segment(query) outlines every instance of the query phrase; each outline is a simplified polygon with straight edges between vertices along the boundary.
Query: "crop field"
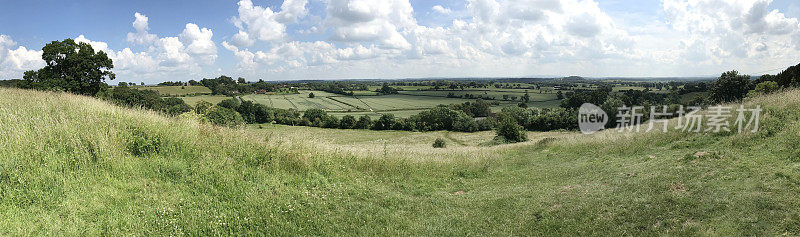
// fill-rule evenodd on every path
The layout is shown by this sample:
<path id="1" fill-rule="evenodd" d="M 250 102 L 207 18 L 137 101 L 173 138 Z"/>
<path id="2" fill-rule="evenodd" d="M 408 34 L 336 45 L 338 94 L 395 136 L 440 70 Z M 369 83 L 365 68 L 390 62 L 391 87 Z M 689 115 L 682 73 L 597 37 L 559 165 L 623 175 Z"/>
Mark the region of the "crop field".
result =
<path id="1" fill-rule="evenodd" d="M 199 96 L 195 96 L 177 97 L 183 100 L 189 105 L 194 106 L 200 101 L 205 101 L 214 104 L 216 104 L 226 99 L 229 99 L 233 97 L 231 97 L 219 95 L 203 95 Z"/>
<path id="2" fill-rule="evenodd" d="M 153 90 L 157 91 L 160 95 L 165 96 L 176 96 L 187 95 L 206 94 L 210 94 L 211 90 L 204 86 L 137 86 L 136 89 L 145 90 Z"/>
<path id="3" fill-rule="evenodd" d="M 452 98 L 445 97 L 449 91 L 403 91 L 399 94 L 392 95 L 350 96 L 339 95 L 321 91 L 309 91 L 305 90 L 295 94 L 254 94 L 242 96 L 241 98 L 271 107 L 285 109 L 295 109 L 299 111 L 304 111 L 315 108 L 325 110 L 337 116 L 351 115 L 355 116 L 368 115 L 375 118 L 385 113 L 391 113 L 398 117 L 405 118 L 417 114 L 422 111 L 441 105 L 457 104 L 476 101 L 474 99 Z M 555 94 L 547 94 L 529 93 L 533 99 L 527 105 L 533 107 L 548 108 L 557 107 L 560 103 Z M 500 104 L 492 106 L 492 112 L 498 112 L 504 107 L 517 105 L 520 101 L 508 101 L 496 100 Z M 486 90 L 497 95 L 507 92 L 521 97 L 525 90 L 518 89 L 508 89 L 499 91 Z M 309 98 L 308 93 L 315 93 L 315 98 Z M 464 94 L 476 91 L 457 91 Z"/>
<path id="4" fill-rule="evenodd" d="M 300 94 L 254 94 L 242 96 L 242 100 L 248 100 L 274 108 L 289 109 L 295 109 L 301 111 L 303 111 L 314 108 L 332 111 L 354 111 L 358 108 L 327 98 L 338 95 L 321 91 L 300 91 Z M 309 98 L 309 93 L 314 93 L 315 98 Z"/>

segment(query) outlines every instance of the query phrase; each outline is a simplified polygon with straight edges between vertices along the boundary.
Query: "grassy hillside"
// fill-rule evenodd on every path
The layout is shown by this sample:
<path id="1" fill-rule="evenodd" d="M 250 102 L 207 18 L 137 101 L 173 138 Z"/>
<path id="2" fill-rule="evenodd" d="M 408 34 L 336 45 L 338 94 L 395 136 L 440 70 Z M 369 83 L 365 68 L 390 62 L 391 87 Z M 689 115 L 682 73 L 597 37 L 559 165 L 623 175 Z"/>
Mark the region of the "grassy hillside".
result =
<path id="1" fill-rule="evenodd" d="M 609 130 L 588 136 L 571 133 L 530 133 L 530 142 L 489 147 L 483 145 L 493 134 L 350 131 L 268 125 L 229 129 L 208 126 L 186 119 L 165 117 L 149 112 L 121 108 L 95 99 L 67 94 L 0 89 L 0 212 L 0 235 L 90 235 L 113 234 L 147 235 L 292 234 L 319 235 L 647 235 L 680 234 L 707 235 L 800 235 L 800 124 L 800 90 L 757 98 L 747 102 L 765 107 L 761 131 L 754 134 L 700 134 L 676 132 L 621 135 Z M 448 138 L 448 149 L 434 149 L 429 146 L 436 137 Z M 706 156 L 694 157 L 696 152 L 707 152 Z"/>

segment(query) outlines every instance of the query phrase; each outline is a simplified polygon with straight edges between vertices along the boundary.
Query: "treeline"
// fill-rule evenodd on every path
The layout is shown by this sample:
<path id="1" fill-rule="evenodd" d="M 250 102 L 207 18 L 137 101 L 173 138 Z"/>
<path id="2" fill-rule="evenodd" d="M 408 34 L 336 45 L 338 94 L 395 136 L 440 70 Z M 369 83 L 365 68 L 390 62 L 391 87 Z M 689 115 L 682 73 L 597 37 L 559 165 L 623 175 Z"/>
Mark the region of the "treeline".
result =
<path id="1" fill-rule="evenodd" d="M 147 109 L 162 112 L 169 115 L 175 116 L 192 110 L 192 107 L 179 98 L 170 97 L 162 98 L 159 93 L 153 90 L 140 90 L 121 85 L 112 89 L 110 89 L 101 91 L 97 96 L 99 98 L 111 101 L 117 104 L 130 107 L 134 107 Z"/>
<path id="2" fill-rule="evenodd" d="M 477 120 L 472 117 L 490 116 L 489 105 L 481 101 L 445 106 L 443 105 L 420 113 L 409 118 L 397 118 L 392 114 L 384 114 L 379 118 L 375 120 L 365 114 L 357 119 L 353 116 L 347 115 L 341 119 L 320 109 L 310 109 L 302 113 L 295 110 L 289 110 L 274 108 L 248 101 L 240 101 L 229 98 L 215 105 L 234 112 L 238 115 L 222 116 L 231 120 L 216 120 L 208 118 L 210 122 L 222 125 L 234 125 L 241 124 L 236 120 L 241 119 L 241 123 L 255 124 L 274 123 L 287 125 L 345 129 L 399 130 L 412 131 L 431 131 L 442 130 L 468 132 L 491 130 L 494 126 L 494 119 L 489 118 Z M 210 105 L 200 103 L 197 108 Z"/>
<path id="3" fill-rule="evenodd" d="M 199 82 L 195 80 L 189 80 L 189 81 L 185 83 L 181 81 L 177 81 L 173 82 L 172 81 L 162 82 L 157 85 L 161 86 L 183 86 L 187 85 L 192 86 L 202 86 L 202 83 Z"/>
<path id="4" fill-rule="evenodd" d="M 236 82 L 233 78 L 226 76 L 219 76 L 221 77 L 210 79 L 201 79 L 200 84 L 210 89 L 214 95 L 222 95 L 231 96 L 239 94 L 255 93 L 259 91 L 269 92 L 276 91 L 279 85 L 264 82 L 263 80 L 255 83 L 247 83 L 244 78 L 239 78 Z"/>

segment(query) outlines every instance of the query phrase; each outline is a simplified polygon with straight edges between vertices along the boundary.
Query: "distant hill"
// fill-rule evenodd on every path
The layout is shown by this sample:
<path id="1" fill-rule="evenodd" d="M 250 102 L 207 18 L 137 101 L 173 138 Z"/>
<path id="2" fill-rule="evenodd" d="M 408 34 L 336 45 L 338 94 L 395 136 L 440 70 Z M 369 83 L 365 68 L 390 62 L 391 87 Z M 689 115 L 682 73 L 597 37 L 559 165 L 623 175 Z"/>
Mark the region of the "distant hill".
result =
<path id="1" fill-rule="evenodd" d="M 568 76 L 570 77 L 565 77 L 561 79 L 561 81 L 566 82 L 575 82 L 584 81 L 586 80 L 582 77 L 578 76 Z"/>

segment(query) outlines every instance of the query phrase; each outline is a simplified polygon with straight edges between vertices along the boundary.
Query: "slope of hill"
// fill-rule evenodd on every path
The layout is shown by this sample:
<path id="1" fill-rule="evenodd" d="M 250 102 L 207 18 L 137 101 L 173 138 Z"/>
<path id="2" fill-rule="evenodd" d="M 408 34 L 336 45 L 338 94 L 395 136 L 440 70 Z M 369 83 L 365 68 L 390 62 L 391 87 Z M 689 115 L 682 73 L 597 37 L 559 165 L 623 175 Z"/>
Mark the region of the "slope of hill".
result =
<path id="1" fill-rule="evenodd" d="M 758 235 L 800 234 L 800 133 L 800 91 L 792 91 L 751 99 L 749 105 L 759 104 L 765 109 L 759 133 L 696 134 L 683 132 L 624 134 L 608 131 L 589 136 L 567 133 L 532 133 L 532 142 L 484 148 L 478 141 L 489 134 L 432 133 L 353 131 L 270 126 L 266 129 L 227 129 L 204 125 L 185 118 L 167 118 L 151 112 L 122 108 L 91 98 L 66 94 L 0 88 L 0 235 L 96 235 L 111 234 L 150 235 L 284 235 L 288 234 L 321 235 L 639 235 L 675 234 Z M 447 149 L 432 149 L 428 141 L 438 136 L 450 137 L 453 141 Z"/>

